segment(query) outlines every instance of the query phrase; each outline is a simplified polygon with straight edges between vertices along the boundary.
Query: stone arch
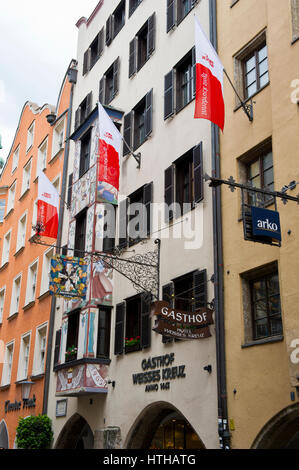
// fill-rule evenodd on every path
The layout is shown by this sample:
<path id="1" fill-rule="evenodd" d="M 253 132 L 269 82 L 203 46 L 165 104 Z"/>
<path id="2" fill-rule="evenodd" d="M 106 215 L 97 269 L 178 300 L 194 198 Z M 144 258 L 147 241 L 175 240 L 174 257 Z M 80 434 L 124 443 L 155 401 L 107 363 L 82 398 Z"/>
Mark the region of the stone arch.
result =
<path id="1" fill-rule="evenodd" d="M 3 419 L 0 423 L 0 448 L 9 449 L 9 439 L 7 426 L 5 421 Z"/>
<path id="2" fill-rule="evenodd" d="M 75 413 L 67 422 L 64 426 L 59 435 L 56 442 L 55 447 L 57 449 L 93 449 L 94 445 L 94 436 L 92 431 L 88 423 L 82 416 L 77 413 Z"/>
<path id="3" fill-rule="evenodd" d="M 179 410 L 171 404 L 167 402 L 160 401 L 151 404 L 144 409 L 135 420 L 127 436 L 124 448 L 131 449 L 147 449 L 149 448 L 157 430 L 161 424 L 172 418 L 183 420 L 190 425 L 190 424 Z M 204 450 L 205 446 L 197 434 L 201 446 Z"/>
<path id="4" fill-rule="evenodd" d="M 252 445 L 252 449 L 299 449 L 299 403 L 287 407 L 270 419 L 261 430 L 255 439 Z"/>

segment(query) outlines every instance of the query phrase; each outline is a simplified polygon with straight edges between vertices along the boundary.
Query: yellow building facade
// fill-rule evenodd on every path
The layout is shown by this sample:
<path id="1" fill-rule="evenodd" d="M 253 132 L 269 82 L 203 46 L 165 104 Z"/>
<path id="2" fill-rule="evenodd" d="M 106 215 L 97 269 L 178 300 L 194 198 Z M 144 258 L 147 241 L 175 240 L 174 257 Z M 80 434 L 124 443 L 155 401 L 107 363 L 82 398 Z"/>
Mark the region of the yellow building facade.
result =
<path id="1" fill-rule="evenodd" d="M 243 192 L 246 206 L 256 205 L 269 210 L 277 210 L 280 215 L 282 241 L 280 247 L 244 240 L 242 201 L 241 190 L 231 192 L 228 186 L 222 184 L 223 261 L 227 394 L 228 414 L 232 448 L 299 448 L 299 361 L 298 357 L 299 335 L 299 319 L 298 315 L 299 293 L 299 208 L 296 202 L 290 201 L 285 205 L 281 199 L 268 196 L 261 202 L 256 193 Z M 227 180 L 231 175 L 236 182 L 273 191 L 280 191 L 292 181 L 299 182 L 298 158 L 299 154 L 299 4 L 298 0 L 222 0 L 217 2 L 218 38 L 218 52 L 228 75 L 231 79 L 241 99 L 253 107 L 253 121 L 244 113 L 237 96 L 228 80 L 224 76 L 224 91 L 226 111 L 226 121 L 224 132 L 220 137 L 221 178 Z M 286 194 L 297 197 L 299 186 L 294 185 L 294 189 L 287 189 Z"/>

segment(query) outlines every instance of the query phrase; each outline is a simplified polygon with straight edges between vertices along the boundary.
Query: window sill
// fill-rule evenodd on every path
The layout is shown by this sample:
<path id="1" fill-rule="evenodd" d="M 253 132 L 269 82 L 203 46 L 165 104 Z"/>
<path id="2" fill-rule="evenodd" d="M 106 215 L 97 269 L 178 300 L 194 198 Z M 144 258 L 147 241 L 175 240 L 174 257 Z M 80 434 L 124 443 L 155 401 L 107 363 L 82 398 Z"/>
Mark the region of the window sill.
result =
<path id="1" fill-rule="evenodd" d="M 5 384 L 7 385 L 1 385 L 0 387 L 0 391 L 5 391 L 9 389 L 10 388 L 10 384 Z"/>
<path id="2" fill-rule="evenodd" d="M 249 102 L 257 95 L 270 85 L 270 80 L 269 82 L 258 90 L 252 95 L 243 102 L 245 104 L 251 103 Z M 241 106 L 243 105 L 239 104 L 234 108 L 234 112 L 236 112 L 240 109 L 243 107 Z"/>
<path id="3" fill-rule="evenodd" d="M 185 104 L 181 107 L 179 109 L 175 109 L 175 115 L 179 114 L 183 109 L 184 109 L 191 103 L 195 100 L 195 95 L 189 102 Z"/>
<path id="4" fill-rule="evenodd" d="M 15 385 L 19 386 L 23 384 L 22 383 L 25 381 L 28 381 L 28 377 L 27 376 L 23 378 L 16 381 L 15 384 Z"/>
<path id="5" fill-rule="evenodd" d="M 292 40 L 291 45 L 295 44 L 299 39 L 299 34 L 295 36 L 294 36 Z"/>
<path id="6" fill-rule="evenodd" d="M 35 300 L 34 300 L 30 302 L 23 307 L 23 311 L 27 311 L 28 310 L 33 306 L 35 305 Z"/>
<path id="7" fill-rule="evenodd" d="M 6 268 L 8 266 L 9 262 L 8 261 L 4 263 L 0 268 L 0 272 Z"/>
<path id="8" fill-rule="evenodd" d="M 63 152 L 64 148 L 65 147 L 61 147 L 58 152 L 54 155 L 53 156 L 48 162 L 51 166 L 54 162 L 55 162 L 59 155 Z"/>
<path id="9" fill-rule="evenodd" d="M 30 189 L 30 187 L 28 187 L 21 195 L 19 199 L 20 202 L 28 193 Z"/>
<path id="10" fill-rule="evenodd" d="M 25 247 L 26 246 L 23 246 L 21 247 L 15 252 L 14 257 L 16 257 L 24 251 Z"/>
<path id="11" fill-rule="evenodd" d="M 14 313 L 8 317 L 7 318 L 8 321 L 10 321 L 14 319 L 18 316 L 19 312 L 16 312 Z"/>
<path id="12" fill-rule="evenodd" d="M 4 220 L 6 220 L 11 214 L 12 213 L 14 212 L 14 208 L 11 208 L 4 217 Z"/>
<path id="13" fill-rule="evenodd" d="M 125 346 L 125 354 L 131 353 L 132 352 L 141 351 L 141 347 L 140 344 L 136 344 L 136 345 L 129 346 Z"/>
<path id="14" fill-rule="evenodd" d="M 248 348 L 249 347 L 261 345 L 274 343 L 283 341 L 284 339 L 283 335 L 276 335 L 278 336 L 273 336 L 268 338 L 258 339 L 260 340 L 251 341 L 242 345 L 241 346 L 242 349 Z"/>
<path id="15" fill-rule="evenodd" d="M 43 371 L 42 373 L 41 373 L 34 375 L 30 376 L 30 378 L 33 382 L 34 381 L 40 380 L 44 378 L 45 374 Z"/>
<path id="16" fill-rule="evenodd" d="M 39 296 L 38 299 L 39 301 L 43 300 L 43 299 L 48 297 L 50 294 L 50 290 L 48 290 L 46 291 Z"/>

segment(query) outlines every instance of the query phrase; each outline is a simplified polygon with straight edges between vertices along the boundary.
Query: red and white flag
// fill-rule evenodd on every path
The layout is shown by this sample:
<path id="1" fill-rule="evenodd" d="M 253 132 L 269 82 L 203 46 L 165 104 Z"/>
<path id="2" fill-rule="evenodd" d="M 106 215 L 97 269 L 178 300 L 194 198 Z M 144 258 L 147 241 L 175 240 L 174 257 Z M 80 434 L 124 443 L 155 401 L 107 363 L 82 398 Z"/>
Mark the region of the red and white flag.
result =
<path id="1" fill-rule="evenodd" d="M 223 132 L 225 117 L 225 111 L 223 91 L 223 72 L 224 68 L 214 48 L 201 27 L 199 21 L 195 17 L 195 36 L 196 58 L 196 91 L 195 118 L 200 118 L 209 120 L 218 126 Z"/>
<path id="2" fill-rule="evenodd" d="M 120 167 L 120 156 L 122 137 L 120 133 L 103 107 L 100 102 L 98 103 L 99 121 L 98 127 L 99 143 L 99 157 L 98 174 L 99 192 L 102 200 L 113 203 L 117 202 L 117 198 L 119 189 Z"/>
<path id="3" fill-rule="evenodd" d="M 59 195 L 57 191 L 53 185 L 46 176 L 42 170 L 38 170 L 38 193 L 37 216 L 37 223 L 41 228 L 39 235 L 47 237 L 56 239 L 58 232 L 58 222 L 59 200 Z"/>

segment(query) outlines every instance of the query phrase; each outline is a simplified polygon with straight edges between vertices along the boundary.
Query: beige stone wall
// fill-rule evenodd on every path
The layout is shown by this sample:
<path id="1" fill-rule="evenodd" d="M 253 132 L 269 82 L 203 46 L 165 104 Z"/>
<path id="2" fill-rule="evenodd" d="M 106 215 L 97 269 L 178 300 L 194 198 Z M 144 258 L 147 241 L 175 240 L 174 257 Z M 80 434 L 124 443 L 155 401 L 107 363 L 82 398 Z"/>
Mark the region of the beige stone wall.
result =
<path id="1" fill-rule="evenodd" d="M 290 392 L 295 391 L 290 379 L 288 346 L 286 338 L 298 325 L 299 282 L 298 267 L 299 230 L 298 205 L 292 202 L 285 205 L 278 201 L 282 231 L 282 245 L 280 249 L 243 240 L 243 226 L 240 217 L 241 193 L 231 193 L 227 187 L 222 187 L 225 309 L 228 406 L 229 418 L 234 420 L 235 430 L 231 431 L 233 448 L 249 448 L 265 424 L 276 414 L 291 404 Z M 226 111 L 226 123 L 221 139 L 221 164 L 222 178 L 227 179 L 232 175 L 239 182 L 242 175 L 237 159 L 267 139 L 272 138 L 275 190 L 279 190 L 293 180 L 299 181 L 298 159 L 299 147 L 299 108 L 293 99 L 296 81 L 299 77 L 298 57 L 299 47 L 298 42 L 292 44 L 296 14 L 298 24 L 298 2 L 292 2 L 293 10 L 280 0 L 243 0 L 232 5 L 231 0 L 217 1 L 218 15 L 218 37 L 219 55 L 230 77 L 235 78 L 235 61 L 242 51 L 265 30 L 268 52 L 270 82 L 265 88 L 254 96 L 254 119 L 251 124 L 241 108 L 236 109 L 236 97 L 228 81 L 224 78 L 224 88 Z M 243 348 L 250 335 L 250 322 L 246 316 L 246 287 L 240 274 L 272 262 L 278 262 L 284 338 L 280 341 Z M 296 196 L 298 188 L 289 194 Z"/>

